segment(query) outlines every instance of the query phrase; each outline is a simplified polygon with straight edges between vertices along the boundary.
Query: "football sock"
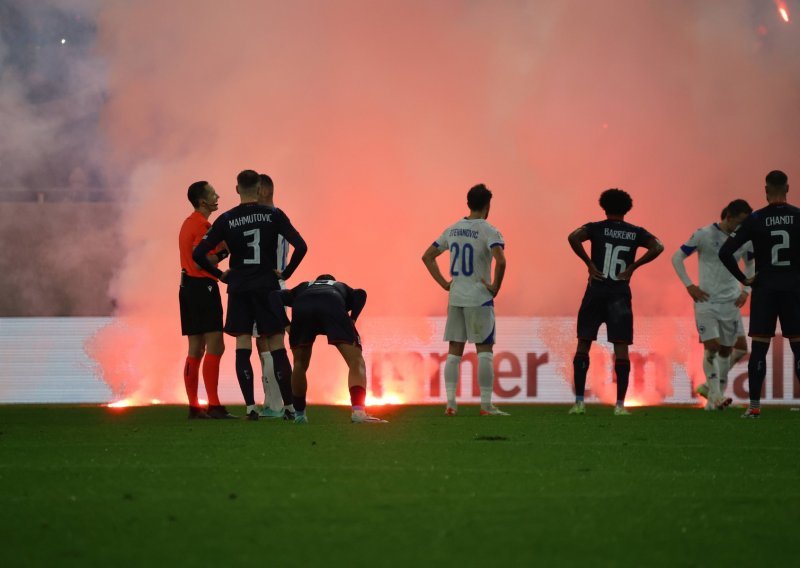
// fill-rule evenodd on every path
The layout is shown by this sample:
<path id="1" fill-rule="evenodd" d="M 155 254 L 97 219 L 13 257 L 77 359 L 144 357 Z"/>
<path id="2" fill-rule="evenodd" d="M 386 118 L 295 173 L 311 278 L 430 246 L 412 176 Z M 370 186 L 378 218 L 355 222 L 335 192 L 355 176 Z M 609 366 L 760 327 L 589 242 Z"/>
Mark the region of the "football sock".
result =
<path id="1" fill-rule="evenodd" d="M 268 407 L 274 410 L 280 410 L 283 406 L 283 397 L 275 375 L 275 370 L 273 360 L 269 350 L 259 354 L 262 362 L 262 383 L 264 391 L 264 407 Z"/>
<path id="2" fill-rule="evenodd" d="M 706 378 L 706 383 L 708 386 L 708 402 L 715 405 L 719 400 L 721 398 L 719 377 L 717 373 L 717 362 L 719 358 L 717 352 L 706 349 L 704 350 L 703 367 Z"/>
<path id="3" fill-rule="evenodd" d="M 750 358 L 748 364 L 748 381 L 750 404 L 750 408 L 760 408 L 760 404 L 761 392 L 766 373 L 766 357 L 771 343 L 753 341 L 752 344 Z"/>
<path id="4" fill-rule="evenodd" d="M 617 406 L 624 406 L 624 402 L 626 394 L 628 388 L 630 368 L 630 361 L 626 359 L 615 359 L 615 371 L 617 382 Z"/>
<path id="5" fill-rule="evenodd" d="M 245 402 L 248 407 L 247 413 L 250 413 L 250 407 L 255 405 L 253 379 L 253 371 L 250 359 L 251 349 L 236 349 L 235 365 L 237 377 Z"/>
<path id="6" fill-rule="evenodd" d="M 445 387 L 448 406 L 454 407 L 456 403 L 456 395 L 459 378 L 459 369 L 461 360 L 461 356 L 450 354 L 448 354 L 445 365 L 444 372 Z"/>
<path id="7" fill-rule="evenodd" d="M 304 414 L 306 407 L 306 395 L 293 395 L 293 405 L 297 414 Z"/>
<path id="8" fill-rule="evenodd" d="M 280 348 L 270 352 L 272 357 L 275 372 L 275 376 L 279 386 L 284 405 L 291 405 L 292 401 L 291 378 L 292 368 L 288 358 L 287 353 L 285 348 Z"/>
<path id="9" fill-rule="evenodd" d="M 365 406 L 366 392 L 365 388 L 361 386 L 353 386 L 349 388 L 350 394 L 351 403 L 353 411 L 364 410 Z"/>
<path id="10" fill-rule="evenodd" d="M 478 381 L 480 389 L 481 403 L 481 407 L 489 407 L 492 403 L 492 394 L 494 377 L 493 364 L 493 352 L 481 352 L 477 354 L 478 362 Z"/>
<path id="11" fill-rule="evenodd" d="M 725 388 L 727 384 L 729 371 L 731 366 L 731 355 L 725 356 L 720 356 L 718 355 L 716 359 L 716 366 L 720 396 L 724 396 Z"/>
<path id="12" fill-rule="evenodd" d="M 219 372 L 221 355 L 207 354 L 204 357 L 202 367 L 203 379 L 208 399 L 209 406 L 220 406 L 221 404 L 218 395 Z"/>
<path id="13" fill-rule="evenodd" d="M 745 350 L 734 348 L 731 355 L 731 361 L 730 366 L 732 367 L 737 363 L 747 354 L 747 350 Z"/>
<path id="14" fill-rule="evenodd" d="M 184 368 L 183 377 L 189 403 L 190 406 L 195 407 L 199 407 L 198 396 L 198 385 L 199 379 L 200 359 L 191 356 L 187 356 Z"/>
<path id="15" fill-rule="evenodd" d="M 576 398 L 576 402 L 582 402 L 584 399 L 586 379 L 590 361 L 588 353 L 576 353 L 573 360 L 574 382 L 574 386 Z"/>
<path id="16" fill-rule="evenodd" d="M 790 342 L 790 346 L 793 353 L 795 357 L 795 374 L 799 382 L 800 380 L 800 341 L 793 341 L 795 342 Z"/>

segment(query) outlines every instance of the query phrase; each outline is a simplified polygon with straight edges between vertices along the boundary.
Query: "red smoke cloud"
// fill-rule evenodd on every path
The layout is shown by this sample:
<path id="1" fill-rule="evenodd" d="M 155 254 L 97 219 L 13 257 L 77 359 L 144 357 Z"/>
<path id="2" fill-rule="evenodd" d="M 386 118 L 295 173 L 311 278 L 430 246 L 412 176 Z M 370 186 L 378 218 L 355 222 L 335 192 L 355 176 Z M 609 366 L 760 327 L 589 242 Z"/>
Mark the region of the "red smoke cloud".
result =
<path id="1" fill-rule="evenodd" d="M 102 334 L 91 347 L 109 382 L 145 398 L 182 399 L 180 369 L 186 346 L 179 335 L 177 231 L 190 209 L 184 193 L 192 180 L 207 179 L 218 189 L 222 210 L 236 205 L 235 174 L 246 167 L 269 173 L 276 182 L 276 199 L 309 243 L 309 253 L 292 281 L 298 282 L 326 271 L 370 293 L 364 319 L 377 315 L 427 316 L 444 314 L 447 298 L 429 278 L 418 258 L 444 227 L 465 213 L 465 192 L 474 183 L 485 182 L 495 193 L 491 217 L 507 239 L 508 274 L 496 307 L 498 315 L 575 315 L 585 283 L 585 269 L 566 246 L 566 234 L 584 222 L 602 217 L 596 198 L 606 187 L 624 187 L 635 199 L 629 221 L 645 226 L 665 242 L 666 254 L 634 276 L 634 310 L 641 315 L 691 315 L 690 301 L 669 265 L 669 255 L 698 227 L 715 220 L 725 203 L 739 196 L 761 206 L 764 174 L 773 167 L 796 173 L 799 119 L 795 109 L 800 67 L 797 37 L 787 25 L 773 30 L 747 0 L 716 3 L 619 1 L 611 3 L 564 1 L 521 3 L 471 2 L 266 2 L 253 0 L 227 5 L 209 1 L 166 3 L 146 0 L 105 4 L 100 15 L 100 49 L 108 63 L 110 97 L 103 121 L 120 171 L 132 171 L 124 227 L 126 263 L 113 285 L 125 331 Z M 333 399 L 337 386 L 315 392 L 320 399 Z M 759 39 L 758 25 L 767 25 L 769 41 Z M 222 364 L 232 367 L 230 352 Z"/>

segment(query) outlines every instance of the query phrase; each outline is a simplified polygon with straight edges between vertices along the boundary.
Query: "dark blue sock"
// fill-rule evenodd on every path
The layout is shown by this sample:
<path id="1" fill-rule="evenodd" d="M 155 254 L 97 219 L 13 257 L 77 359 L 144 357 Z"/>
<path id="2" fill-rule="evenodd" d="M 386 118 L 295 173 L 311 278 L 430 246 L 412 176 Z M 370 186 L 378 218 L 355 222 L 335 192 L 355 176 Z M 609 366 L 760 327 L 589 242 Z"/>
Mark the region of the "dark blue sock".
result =
<path id="1" fill-rule="evenodd" d="M 293 403 L 296 413 L 303 414 L 306 408 L 306 396 L 304 395 L 301 396 L 297 395 L 293 395 Z"/>
<path id="2" fill-rule="evenodd" d="M 292 368 L 288 358 L 286 348 L 282 348 L 271 351 L 274 367 L 276 379 L 278 383 L 282 397 L 284 405 L 291 405 L 293 400 L 291 386 L 291 380 Z"/>
<path id="3" fill-rule="evenodd" d="M 752 341 L 750 357 L 748 364 L 748 380 L 749 396 L 751 403 L 755 403 L 757 408 L 760 403 L 761 393 L 766 373 L 766 357 L 771 343 Z"/>
<path id="4" fill-rule="evenodd" d="M 236 349 L 235 365 L 238 382 L 245 401 L 246 405 L 250 406 L 255 405 L 253 377 L 253 371 L 250 359 L 251 353 L 251 349 Z"/>
<path id="5" fill-rule="evenodd" d="M 589 366 L 589 358 L 588 354 L 582 353 L 576 353 L 573 360 L 574 380 L 574 388 L 577 401 L 583 401 L 585 390 L 586 379 Z"/>
<path id="6" fill-rule="evenodd" d="M 617 383 L 617 405 L 622 405 L 624 402 L 629 383 L 630 361 L 626 359 L 615 359 L 615 371 Z"/>

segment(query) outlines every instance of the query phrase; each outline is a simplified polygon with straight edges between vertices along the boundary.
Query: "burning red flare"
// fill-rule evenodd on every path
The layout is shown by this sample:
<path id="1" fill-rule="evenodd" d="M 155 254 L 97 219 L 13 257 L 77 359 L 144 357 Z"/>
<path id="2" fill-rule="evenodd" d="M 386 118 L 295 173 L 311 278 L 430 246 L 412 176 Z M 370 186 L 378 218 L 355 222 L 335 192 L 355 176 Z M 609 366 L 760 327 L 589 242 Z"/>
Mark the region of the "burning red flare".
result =
<path id="1" fill-rule="evenodd" d="M 790 22 L 790 18 L 787 6 L 784 2 L 779 0 L 780 1 L 776 1 L 776 5 L 779 13 L 784 22 Z"/>

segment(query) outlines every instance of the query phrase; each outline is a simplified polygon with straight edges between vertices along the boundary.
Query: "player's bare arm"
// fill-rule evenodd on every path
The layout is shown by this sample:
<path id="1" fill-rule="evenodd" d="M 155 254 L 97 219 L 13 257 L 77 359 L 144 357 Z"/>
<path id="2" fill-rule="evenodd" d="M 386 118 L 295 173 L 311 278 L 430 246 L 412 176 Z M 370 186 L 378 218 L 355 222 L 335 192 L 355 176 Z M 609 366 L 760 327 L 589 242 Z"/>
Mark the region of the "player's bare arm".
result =
<path id="1" fill-rule="evenodd" d="M 494 298 L 499 292 L 501 284 L 503 280 L 506 267 L 506 261 L 504 253 L 504 249 L 500 246 L 496 246 L 492 248 L 492 255 L 495 263 L 493 279 L 492 283 L 488 283 L 483 279 L 481 280 L 484 285 L 491 293 Z"/>
<path id="2" fill-rule="evenodd" d="M 710 298 L 709 294 L 693 283 L 689 277 L 684 262 L 688 257 L 684 251 L 679 248 L 674 254 L 672 258 L 672 264 L 679 278 L 685 286 L 687 291 L 692 299 L 696 302 L 705 302 Z"/>
<path id="3" fill-rule="evenodd" d="M 445 279 L 436 260 L 437 257 L 444 252 L 432 245 L 425 251 L 422 257 L 422 260 L 432 277 L 444 290 L 449 291 L 451 282 Z"/>
<path id="4" fill-rule="evenodd" d="M 568 237 L 568 241 L 573 251 L 586 265 L 591 279 L 598 280 L 604 280 L 605 278 L 602 272 L 596 267 L 587 253 L 582 243 L 589 240 L 589 234 L 585 227 L 580 227 L 572 232 Z"/>
<path id="5" fill-rule="evenodd" d="M 652 261 L 660 255 L 663 251 L 664 247 L 660 240 L 654 237 L 645 244 L 646 251 L 644 255 L 643 255 L 623 271 L 618 274 L 617 279 L 620 280 L 629 280 L 636 269 Z"/>

